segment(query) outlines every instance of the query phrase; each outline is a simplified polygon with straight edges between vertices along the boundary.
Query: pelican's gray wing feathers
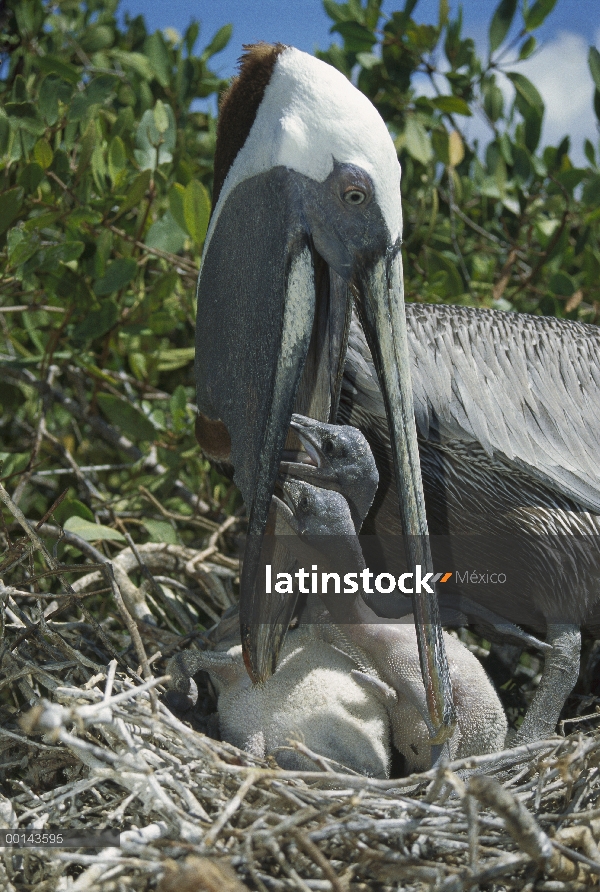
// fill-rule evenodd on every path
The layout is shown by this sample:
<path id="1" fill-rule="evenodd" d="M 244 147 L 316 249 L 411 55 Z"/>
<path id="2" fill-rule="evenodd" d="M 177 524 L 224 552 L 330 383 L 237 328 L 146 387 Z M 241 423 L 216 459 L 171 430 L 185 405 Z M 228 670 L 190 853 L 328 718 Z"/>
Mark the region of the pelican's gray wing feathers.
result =
<path id="1" fill-rule="evenodd" d="M 590 325 L 542 317 L 453 306 L 408 304 L 406 310 L 416 424 L 421 438 L 444 443 L 453 440 L 478 443 L 490 457 L 499 457 L 588 509 L 600 513 L 600 329 Z M 357 319 L 352 320 L 343 386 L 343 402 L 352 404 L 353 423 L 363 418 L 368 427 L 375 428 L 383 446 L 387 436 L 384 408 L 369 351 Z"/>

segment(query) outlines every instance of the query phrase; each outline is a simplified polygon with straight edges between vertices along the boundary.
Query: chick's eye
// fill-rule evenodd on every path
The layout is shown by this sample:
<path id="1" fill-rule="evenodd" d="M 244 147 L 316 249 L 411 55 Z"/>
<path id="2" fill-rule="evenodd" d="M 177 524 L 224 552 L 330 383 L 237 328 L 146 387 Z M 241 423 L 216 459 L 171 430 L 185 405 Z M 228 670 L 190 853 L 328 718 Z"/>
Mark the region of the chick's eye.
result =
<path id="1" fill-rule="evenodd" d="M 334 442 L 330 439 L 326 439 L 323 444 L 323 450 L 326 455 L 331 455 L 334 451 Z"/>
<path id="2" fill-rule="evenodd" d="M 353 186 L 348 188 L 344 191 L 343 198 L 346 203 L 352 205 L 360 205 L 365 201 L 366 195 L 365 191 L 362 189 Z"/>
<path id="3" fill-rule="evenodd" d="M 309 501 L 307 497 L 305 496 L 306 497 L 302 497 L 299 503 L 299 507 L 301 511 L 308 511 L 309 507 Z"/>

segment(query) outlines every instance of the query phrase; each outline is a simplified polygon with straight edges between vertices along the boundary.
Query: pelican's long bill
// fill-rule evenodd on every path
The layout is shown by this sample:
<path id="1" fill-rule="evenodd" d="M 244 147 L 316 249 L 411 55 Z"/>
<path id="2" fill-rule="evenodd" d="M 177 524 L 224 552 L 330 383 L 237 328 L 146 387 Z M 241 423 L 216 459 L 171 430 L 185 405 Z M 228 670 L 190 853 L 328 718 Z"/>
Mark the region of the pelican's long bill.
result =
<path id="1" fill-rule="evenodd" d="M 349 320 L 348 293 L 354 295 L 383 389 L 394 449 L 394 460 L 409 560 L 432 570 L 416 439 L 407 350 L 400 251 L 402 224 L 399 163 L 391 137 L 373 105 L 338 70 L 291 47 L 259 45 L 248 49 L 238 77 L 221 105 L 215 164 L 215 203 L 199 277 L 196 359 L 199 416 L 197 437 L 208 456 L 230 463 L 250 516 L 241 583 L 240 619 L 246 664 L 253 681 L 263 681 L 274 669 L 293 605 L 266 594 L 257 580 L 271 500 L 292 412 L 333 421 Z M 453 715 L 448 671 L 434 598 L 424 602 L 416 595 L 415 615 L 418 619 L 421 662 L 430 711 L 432 736 L 442 739 L 449 733 Z"/>

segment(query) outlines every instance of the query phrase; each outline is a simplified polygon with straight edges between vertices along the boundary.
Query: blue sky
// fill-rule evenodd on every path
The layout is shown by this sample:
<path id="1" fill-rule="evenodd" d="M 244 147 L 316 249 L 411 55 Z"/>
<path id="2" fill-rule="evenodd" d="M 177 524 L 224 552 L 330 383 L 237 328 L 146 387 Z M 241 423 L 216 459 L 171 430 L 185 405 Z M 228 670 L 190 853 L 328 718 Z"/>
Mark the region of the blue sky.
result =
<path id="1" fill-rule="evenodd" d="M 587 65 L 587 55 L 590 43 L 600 47 L 600 0 L 558 0 L 555 8 L 537 34 L 542 45 L 541 51 L 517 67 L 536 84 L 546 103 L 546 112 L 543 139 L 554 144 L 564 134 L 571 134 L 574 162 L 583 162 L 581 147 L 586 136 L 596 145 L 598 137 L 591 101 L 593 88 Z M 334 37 L 328 33 L 332 23 L 324 11 L 321 0 L 196 0 L 180 0 L 151 4 L 144 0 L 121 0 L 120 10 L 134 15 L 143 14 L 151 30 L 173 27 L 181 33 L 193 17 L 201 22 L 201 31 L 198 47 L 204 46 L 220 26 L 228 22 L 233 23 L 233 35 L 229 46 L 213 60 L 213 67 L 224 77 L 233 76 L 243 44 L 262 40 L 290 44 L 309 52 L 328 46 Z M 487 48 L 487 28 L 497 0 L 463 0 L 463 35 L 474 37 L 481 52 Z M 435 22 L 438 14 L 439 0 L 419 0 L 412 15 L 419 22 Z M 405 0 L 384 0 L 383 9 L 384 14 L 403 7 Z M 480 122 L 475 120 L 470 123 L 474 135 L 485 135 Z M 450 0 L 451 11 L 457 11 L 458 0 Z M 512 88 L 506 80 L 503 87 L 509 96 Z M 514 29 L 519 24 L 516 14 Z"/>

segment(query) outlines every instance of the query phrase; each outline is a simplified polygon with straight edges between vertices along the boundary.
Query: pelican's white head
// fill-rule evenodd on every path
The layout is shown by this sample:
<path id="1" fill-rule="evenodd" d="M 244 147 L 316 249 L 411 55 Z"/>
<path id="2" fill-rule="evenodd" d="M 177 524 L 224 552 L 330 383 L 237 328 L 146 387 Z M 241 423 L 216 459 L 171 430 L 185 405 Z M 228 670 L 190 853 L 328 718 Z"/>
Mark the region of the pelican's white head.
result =
<path id="1" fill-rule="evenodd" d="M 333 171 L 334 163 L 354 166 L 364 171 L 371 179 L 374 187 L 374 198 L 382 212 L 392 243 L 401 238 L 402 218 L 400 194 L 400 167 L 393 142 L 384 122 L 372 103 L 340 72 L 328 64 L 293 47 L 284 47 L 277 56 L 261 102 L 246 140 L 227 173 L 213 217 L 213 224 L 231 191 L 243 181 L 281 165 L 321 184 Z"/>

